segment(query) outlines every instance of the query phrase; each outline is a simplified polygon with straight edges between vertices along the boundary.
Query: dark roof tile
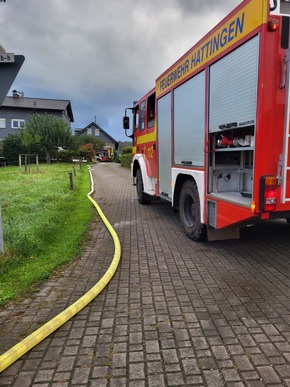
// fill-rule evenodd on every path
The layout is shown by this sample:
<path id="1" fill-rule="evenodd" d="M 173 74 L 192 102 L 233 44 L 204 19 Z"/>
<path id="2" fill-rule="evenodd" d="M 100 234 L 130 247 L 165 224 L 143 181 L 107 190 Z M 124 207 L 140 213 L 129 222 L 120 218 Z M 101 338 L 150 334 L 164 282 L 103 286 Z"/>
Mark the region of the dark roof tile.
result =
<path id="1" fill-rule="evenodd" d="M 71 105 L 69 100 L 49 99 L 37 98 L 33 98 L 17 96 L 13 97 L 7 96 L 2 103 L 2 107 L 15 107 L 33 109 L 54 110 L 63 111 L 67 111 L 71 122 L 75 121 L 74 120 Z"/>

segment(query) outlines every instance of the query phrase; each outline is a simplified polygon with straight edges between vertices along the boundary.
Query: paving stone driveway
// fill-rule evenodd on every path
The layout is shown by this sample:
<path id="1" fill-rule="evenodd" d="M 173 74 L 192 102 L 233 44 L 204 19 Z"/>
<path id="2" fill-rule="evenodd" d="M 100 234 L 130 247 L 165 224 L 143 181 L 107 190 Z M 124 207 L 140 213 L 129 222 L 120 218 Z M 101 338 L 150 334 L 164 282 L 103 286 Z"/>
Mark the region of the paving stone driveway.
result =
<path id="1" fill-rule="evenodd" d="M 113 279 L 101 294 L 75 317 L 3 372 L 0 378 L 0 386 L 107 386 L 159 386 L 290 386 L 290 227 L 284 222 L 271 222 L 242 231 L 240 240 L 205 243 L 196 243 L 184 237 L 179 224 L 178 215 L 172 211 L 168 203 L 159 200 L 145 207 L 138 204 L 128 171 L 115 164 L 97 164 L 93 172 L 96 190 L 94 197 L 119 235 L 122 247 L 121 263 Z M 0 353 L 4 352 L 68 306 L 93 286 L 107 269 L 113 256 L 113 241 L 97 215 L 88 232 L 85 251 L 80 258 L 58 272 L 29 299 L 0 311 Z"/>

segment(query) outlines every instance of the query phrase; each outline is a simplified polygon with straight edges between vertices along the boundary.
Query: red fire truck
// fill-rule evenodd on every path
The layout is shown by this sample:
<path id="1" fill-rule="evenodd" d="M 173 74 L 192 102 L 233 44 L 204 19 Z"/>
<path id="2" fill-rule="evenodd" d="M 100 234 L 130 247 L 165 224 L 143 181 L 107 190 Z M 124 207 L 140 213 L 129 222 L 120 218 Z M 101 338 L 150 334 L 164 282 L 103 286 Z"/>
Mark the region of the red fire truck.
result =
<path id="1" fill-rule="evenodd" d="M 113 157 L 114 155 L 113 150 L 111 146 L 104 146 L 104 147 L 102 151 L 97 153 L 96 158 L 99 161 L 105 162 L 109 161 L 113 161 Z"/>
<path id="2" fill-rule="evenodd" d="M 178 209 L 182 227 L 186 235 L 194 240 L 210 240 L 238 238 L 240 227 L 266 219 L 286 219 L 290 224 L 290 154 L 289 147 L 290 87 L 289 65 L 290 55 L 289 30 L 290 0 L 244 0 L 232 12 L 167 70 L 157 78 L 155 87 L 131 107 L 126 109 L 123 121 L 124 129 L 129 130 L 128 109 L 133 112 L 133 157 L 132 170 L 133 182 L 137 189 L 138 201 L 143 204 L 150 202 L 153 197 L 160 197 L 171 202 L 173 208 Z"/>

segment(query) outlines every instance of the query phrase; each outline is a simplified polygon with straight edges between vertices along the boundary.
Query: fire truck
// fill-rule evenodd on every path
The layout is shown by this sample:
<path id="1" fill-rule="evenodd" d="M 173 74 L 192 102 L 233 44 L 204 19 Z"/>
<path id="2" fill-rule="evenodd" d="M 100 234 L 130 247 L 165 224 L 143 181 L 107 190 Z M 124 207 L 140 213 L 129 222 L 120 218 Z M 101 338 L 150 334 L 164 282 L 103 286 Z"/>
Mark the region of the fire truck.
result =
<path id="1" fill-rule="evenodd" d="M 178 60 L 156 79 L 155 87 L 125 111 L 123 126 L 126 131 L 130 128 L 128 109 L 133 113 L 132 137 L 133 141 L 132 175 L 139 203 L 145 204 L 157 197 L 170 201 L 173 208 L 179 211 L 180 222 L 186 235 L 193 240 L 217 240 L 239 238 L 240 227 L 269 219 L 285 219 L 290 224 L 290 154 L 289 147 L 290 89 L 289 62 L 290 58 L 289 37 L 290 0 L 244 0 L 214 28 Z"/>
<path id="2" fill-rule="evenodd" d="M 113 160 L 113 156 L 114 156 L 113 150 L 111 146 L 104 146 L 103 150 L 96 155 L 97 160 L 104 162 L 111 161 Z"/>

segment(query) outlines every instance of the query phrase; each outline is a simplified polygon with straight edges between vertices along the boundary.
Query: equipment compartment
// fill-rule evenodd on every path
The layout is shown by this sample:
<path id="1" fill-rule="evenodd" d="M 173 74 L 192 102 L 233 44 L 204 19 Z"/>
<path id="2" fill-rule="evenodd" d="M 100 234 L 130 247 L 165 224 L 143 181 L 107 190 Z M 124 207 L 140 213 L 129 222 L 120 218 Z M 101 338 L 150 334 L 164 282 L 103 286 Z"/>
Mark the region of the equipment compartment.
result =
<path id="1" fill-rule="evenodd" d="M 208 193 L 233 202 L 243 204 L 247 206 L 251 204 L 253 189 L 253 168 L 254 146 L 254 127 L 252 126 L 247 128 L 224 130 L 214 133 L 210 135 L 209 167 L 208 188 Z"/>

